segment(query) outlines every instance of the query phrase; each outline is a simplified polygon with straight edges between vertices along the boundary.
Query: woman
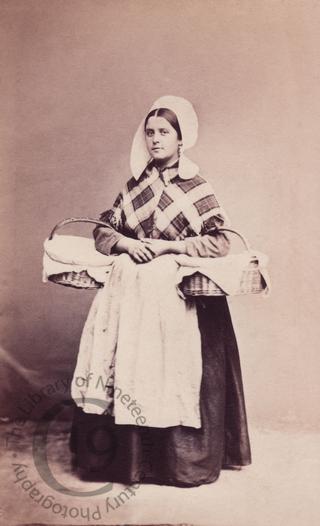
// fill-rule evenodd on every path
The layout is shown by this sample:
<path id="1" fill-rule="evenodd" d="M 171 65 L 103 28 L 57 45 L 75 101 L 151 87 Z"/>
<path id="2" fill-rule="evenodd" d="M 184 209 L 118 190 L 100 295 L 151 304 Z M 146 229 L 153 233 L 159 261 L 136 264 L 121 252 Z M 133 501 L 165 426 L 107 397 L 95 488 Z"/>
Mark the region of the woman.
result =
<path id="1" fill-rule="evenodd" d="M 191 425 L 145 426 L 116 424 L 112 413 L 99 415 L 85 413 L 80 407 L 76 408 L 71 437 L 71 446 L 74 456 L 74 463 L 83 478 L 130 484 L 142 482 L 188 487 L 214 482 L 218 477 L 221 469 L 238 469 L 251 463 L 251 457 L 238 349 L 227 302 L 223 295 L 192 300 L 201 337 L 202 370 L 199 407 L 201 426 Z M 128 254 L 137 265 L 146 265 L 162 256 L 170 254 L 186 254 L 190 256 L 217 257 L 227 255 L 229 248 L 229 239 L 215 229 L 225 223 L 225 216 L 216 199 L 209 184 L 200 176 L 198 167 L 182 153 L 195 144 L 197 137 L 197 117 L 191 104 L 183 98 L 167 96 L 157 100 L 138 129 L 134 138 L 131 154 L 132 177 L 118 196 L 112 208 L 100 216 L 109 226 L 96 228 L 94 232 L 96 249 L 106 255 Z"/>

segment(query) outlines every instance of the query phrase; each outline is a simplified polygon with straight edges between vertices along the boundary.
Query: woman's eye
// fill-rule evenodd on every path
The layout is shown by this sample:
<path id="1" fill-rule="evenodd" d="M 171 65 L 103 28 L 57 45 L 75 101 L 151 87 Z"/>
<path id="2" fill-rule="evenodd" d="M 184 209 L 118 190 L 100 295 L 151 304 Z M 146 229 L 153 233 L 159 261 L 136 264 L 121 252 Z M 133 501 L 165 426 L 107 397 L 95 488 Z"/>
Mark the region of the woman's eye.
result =
<path id="1" fill-rule="evenodd" d="M 164 135 L 168 133 L 168 130 L 161 130 L 161 134 Z"/>
<path id="2" fill-rule="evenodd" d="M 147 130 L 146 134 L 149 138 L 150 137 L 153 135 L 153 132 L 150 130 Z"/>

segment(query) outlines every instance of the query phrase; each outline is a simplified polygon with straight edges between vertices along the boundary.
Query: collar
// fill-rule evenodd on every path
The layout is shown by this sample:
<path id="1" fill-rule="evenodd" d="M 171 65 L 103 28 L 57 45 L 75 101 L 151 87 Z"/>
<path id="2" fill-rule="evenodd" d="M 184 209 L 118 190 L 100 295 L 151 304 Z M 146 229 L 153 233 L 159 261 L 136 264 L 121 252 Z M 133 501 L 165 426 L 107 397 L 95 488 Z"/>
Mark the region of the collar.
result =
<path id="1" fill-rule="evenodd" d="M 148 165 L 146 170 L 147 174 L 147 175 L 151 175 L 154 170 L 160 178 L 161 178 L 165 185 L 166 187 L 175 177 L 179 176 L 179 160 L 177 160 L 174 164 L 167 166 L 163 168 L 158 167 L 154 161 L 153 161 Z"/>
<path id="2" fill-rule="evenodd" d="M 181 155 L 178 161 L 176 161 L 172 166 L 168 166 L 161 170 L 157 168 L 153 160 L 147 165 L 146 169 L 147 175 L 151 174 L 152 170 L 156 169 L 165 182 L 170 180 L 177 176 L 178 176 L 182 179 L 187 180 L 192 178 L 196 176 L 199 172 L 199 167 L 188 158 L 183 155 Z"/>

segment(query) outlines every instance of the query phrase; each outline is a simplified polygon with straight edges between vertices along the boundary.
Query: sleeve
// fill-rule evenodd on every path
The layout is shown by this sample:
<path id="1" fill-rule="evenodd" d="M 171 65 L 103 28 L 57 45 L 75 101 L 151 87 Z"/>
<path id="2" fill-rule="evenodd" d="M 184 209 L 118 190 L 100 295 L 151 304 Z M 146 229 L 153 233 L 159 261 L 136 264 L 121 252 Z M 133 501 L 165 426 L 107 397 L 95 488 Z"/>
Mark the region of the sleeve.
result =
<path id="1" fill-rule="evenodd" d="M 186 250 L 187 255 L 198 257 L 219 257 L 226 256 L 230 249 L 230 242 L 226 234 L 217 230 L 220 227 L 224 226 L 226 221 L 226 216 L 222 211 L 220 207 L 218 212 L 218 210 L 214 213 L 205 221 L 203 223 L 200 235 L 192 237 L 185 238 Z"/>
<path id="2" fill-rule="evenodd" d="M 109 226 L 97 226 L 92 233 L 95 240 L 95 249 L 105 255 L 110 255 L 114 246 L 120 239 L 124 237 L 122 233 L 123 228 L 122 209 L 122 202 L 123 198 L 121 192 L 117 197 L 111 209 L 108 210 L 102 213 L 99 218 L 102 221 L 106 222 Z"/>

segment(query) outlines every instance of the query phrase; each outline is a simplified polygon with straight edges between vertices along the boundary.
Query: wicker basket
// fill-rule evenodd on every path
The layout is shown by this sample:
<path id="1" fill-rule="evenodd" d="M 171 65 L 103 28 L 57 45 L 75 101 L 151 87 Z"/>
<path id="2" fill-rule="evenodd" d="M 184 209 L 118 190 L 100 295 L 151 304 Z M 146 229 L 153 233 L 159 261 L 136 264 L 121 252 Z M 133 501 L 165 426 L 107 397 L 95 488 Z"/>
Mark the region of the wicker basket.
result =
<path id="1" fill-rule="evenodd" d="M 198 272 L 192 275 L 184 278 L 182 282 L 181 289 L 186 296 L 221 296 L 226 294 L 221 288 L 206 276 Z M 86 270 L 79 272 L 72 271 L 51 275 L 48 279 L 52 282 L 58 284 L 75 288 L 88 289 L 96 289 L 104 287 L 103 283 L 98 282 L 88 274 Z M 266 287 L 266 283 L 259 269 L 259 265 L 257 260 L 252 259 L 246 269 L 244 270 L 237 294 L 257 294 L 262 292 Z M 102 226 L 109 226 L 104 222 L 99 220 L 88 218 L 69 218 L 58 223 L 50 233 L 49 240 L 53 238 L 57 230 L 68 224 L 78 222 L 92 223 Z M 221 231 L 227 231 L 235 234 L 239 236 L 243 242 L 247 250 L 249 250 L 249 245 L 246 239 L 240 234 L 237 231 L 225 228 L 214 229 L 216 232 Z"/>
<path id="2" fill-rule="evenodd" d="M 198 272 L 196 272 L 190 276 L 183 278 L 181 288 L 185 296 L 217 296 L 228 295 L 215 283 L 206 276 Z M 259 263 L 256 258 L 252 258 L 247 267 L 243 272 L 236 295 L 251 294 L 260 294 L 266 287 L 266 283 L 259 269 Z M 224 228 L 217 228 L 215 232 L 227 231 L 235 234 L 240 237 L 248 251 L 250 250 L 249 244 L 245 238 L 235 230 Z"/>
<path id="3" fill-rule="evenodd" d="M 104 287 L 103 283 L 98 282 L 88 274 L 86 270 L 82 270 L 84 271 L 78 272 L 73 271 L 61 273 L 52 275 L 47 278 L 52 282 L 58 284 L 75 288 L 88 289 L 96 289 Z M 54 236 L 57 230 L 66 225 L 70 223 L 81 222 L 91 223 L 96 224 L 102 226 L 109 226 L 104 222 L 99 220 L 88 218 L 70 218 L 62 221 L 57 224 L 53 229 L 49 237 L 49 240 L 53 239 Z"/>

